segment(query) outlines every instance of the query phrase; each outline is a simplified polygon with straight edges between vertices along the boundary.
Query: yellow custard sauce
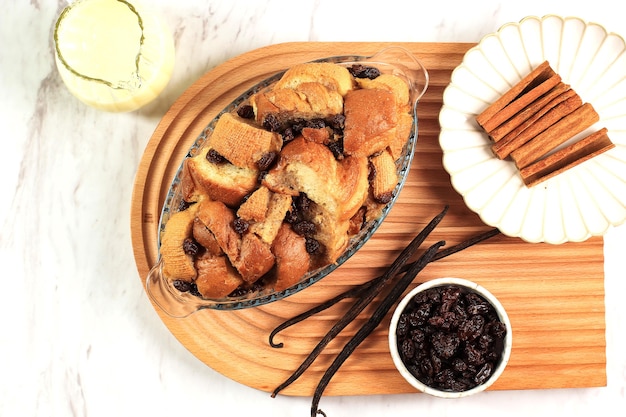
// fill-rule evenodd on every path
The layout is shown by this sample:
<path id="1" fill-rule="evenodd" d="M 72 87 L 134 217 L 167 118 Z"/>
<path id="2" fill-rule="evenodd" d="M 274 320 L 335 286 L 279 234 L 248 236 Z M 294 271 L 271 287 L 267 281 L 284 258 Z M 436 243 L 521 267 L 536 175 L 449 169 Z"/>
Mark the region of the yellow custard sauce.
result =
<path id="1" fill-rule="evenodd" d="M 174 65 L 174 42 L 169 30 L 159 16 L 138 3 L 121 0 L 78 0 L 64 9 L 56 23 L 54 36 L 57 67 L 65 84 L 71 93 L 86 104 L 105 111 L 118 112 L 133 111 L 143 106 L 158 96 L 170 80 Z"/>

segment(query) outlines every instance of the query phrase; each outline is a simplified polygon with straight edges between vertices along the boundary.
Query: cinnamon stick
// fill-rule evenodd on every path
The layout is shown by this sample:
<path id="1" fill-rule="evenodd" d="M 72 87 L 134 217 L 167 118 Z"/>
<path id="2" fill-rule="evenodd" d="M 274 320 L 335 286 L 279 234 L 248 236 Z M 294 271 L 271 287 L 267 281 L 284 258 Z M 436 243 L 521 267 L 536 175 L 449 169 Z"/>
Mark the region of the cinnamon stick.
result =
<path id="1" fill-rule="evenodd" d="M 533 87 L 529 90 L 521 93 L 517 98 L 506 106 L 483 124 L 483 128 L 487 131 L 492 131 L 535 101 L 544 94 L 561 82 L 561 77 L 557 74 L 553 74 L 544 81 L 540 81 L 537 85 Z"/>
<path id="2" fill-rule="evenodd" d="M 514 151 L 544 131 L 558 121 L 578 108 L 582 106 L 582 99 L 578 96 L 574 90 L 570 89 L 555 98 L 537 112 L 532 117 L 512 131 L 501 140 L 492 145 L 492 150 L 497 157 L 501 159 L 505 159 Z"/>
<path id="3" fill-rule="evenodd" d="M 546 80 L 555 73 L 547 61 L 545 61 L 534 69 L 504 94 L 500 98 L 490 105 L 476 117 L 477 123 L 487 131 L 492 129 L 485 129 L 485 124 L 492 118 L 520 95 L 531 85 Z"/>
<path id="4" fill-rule="evenodd" d="M 520 170 L 520 174 L 526 186 L 531 187 L 539 183 L 555 176 L 615 147 L 608 135 L 608 131 L 605 127 L 572 144 Z"/>
<path id="5" fill-rule="evenodd" d="M 541 116 L 536 115 L 541 111 L 544 113 L 558 103 L 555 99 L 570 90 L 570 94 L 574 94 L 569 85 L 559 81 L 559 83 L 535 101 L 519 111 L 512 117 L 508 120 L 492 130 L 488 134 L 495 143 L 503 139 L 516 136 L 529 125 L 532 124 L 532 118 L 536 119 Z"/>
<path id="6" fill-rule="evenodd" d="M 599 115 L 590 103 L 586 103 L 562 118 L 538 135 L 520 147 L 513 151 L 510 155 L 515 162 L 519 170 L 536 161 L 549 152 L 579 133 L 590 127 L 599 120 Z"/>

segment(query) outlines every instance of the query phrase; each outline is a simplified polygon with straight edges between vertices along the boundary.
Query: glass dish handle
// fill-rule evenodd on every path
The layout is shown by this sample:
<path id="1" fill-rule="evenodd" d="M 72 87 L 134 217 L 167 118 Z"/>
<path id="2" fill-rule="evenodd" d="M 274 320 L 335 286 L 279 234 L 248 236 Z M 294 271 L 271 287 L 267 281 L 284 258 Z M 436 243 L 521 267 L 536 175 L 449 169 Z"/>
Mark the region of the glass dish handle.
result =
<path id="1" fill-rule="evenodd" d="M 195 312 L 199 309 L 197 297 L 191 296 L 187 293 L 180 293 L 172 286 L 163 274 L 163 261 L 160 259 L 151 269 L 146 279 L 146 291 L 153 303 L 157 305 L 161 310 L 169 316 L 175 318 L 183 318 L 188 316 Z"/>

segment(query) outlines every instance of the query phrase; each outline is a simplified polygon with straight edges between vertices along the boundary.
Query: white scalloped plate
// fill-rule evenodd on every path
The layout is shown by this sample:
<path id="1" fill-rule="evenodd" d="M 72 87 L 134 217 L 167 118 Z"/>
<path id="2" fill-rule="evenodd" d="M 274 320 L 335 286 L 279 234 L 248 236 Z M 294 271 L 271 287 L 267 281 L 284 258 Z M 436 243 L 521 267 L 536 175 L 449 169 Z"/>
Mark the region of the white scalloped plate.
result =
<path id="1" fill-rule="evenodd" d="M 592 236 L 602 235 L 612 226 L 616 226 L 626 221 L 626 43 L 621 36 L 609 32 L 599 24 L 585 22 L 579 18 L 549 15 L 542 17 L 528 17 L 517 23 L 505 24 L 495 33 L 486 36 L 464 56 L 463 62 L 453 71 L 450 83 L 444 92 L 442 108 L 439 117 L 441 127 L 440 144 L 443 150 L 443 165 L 450 175 L 453 187 L 462 195 L 468 207 L 477 213 L 486 224 L 499 228 L 502 233 L 532 242 L 560 243 L 585 240 Z M 525 186 L 513 162 L 496 158 L 490 148 L 492 142 L 475 121 L 475 117 L 544 60 L 549 61 L 554 70 L 587 102 L 592 104 L 600 116 L 600 121 L 589 130 L 606 127 L 616 147 L 531 188 Z"/>

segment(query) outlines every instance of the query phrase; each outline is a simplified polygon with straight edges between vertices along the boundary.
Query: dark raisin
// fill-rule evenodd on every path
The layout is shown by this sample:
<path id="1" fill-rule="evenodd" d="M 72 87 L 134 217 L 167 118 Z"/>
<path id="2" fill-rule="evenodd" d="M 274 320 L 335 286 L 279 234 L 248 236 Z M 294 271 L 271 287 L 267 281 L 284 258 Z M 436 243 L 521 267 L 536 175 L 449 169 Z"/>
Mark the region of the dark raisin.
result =
<path id="1" fill-rule="evenodd" d="M 285 217 L 285 221 L 290 224 L 293 224 L 299 221 L 299 218 L 295 210 L 291 210 L 289 211 L 288 211 Z"/>
<path id="2" fill-rule="evenodd" d="M 188 209 L 193 203 L 185 201 L 184 199 L 181 199 L 178 206 L 178 211 L 184 211 Z"/>
<path id="3" fill-rule="evenodd" d="M 455 353 L 460 344 L 460 341 L 456 335 L 442 332 L 438 332 L 433 335 L 433 337 L 431 341 L 434 352 L 441 358 L 448 359 L 452 357 Z"/>
<path id="4" fill-rule="evenodd" d="M 304 220 L 296 223 L 292 225 L 293 230 L 298 234 L 302 236 L 311 236 L 315 233 L 316 229 L 316 228 L 315 224 L 309 221 Z"/>
<path id="5" fill-rule="evenodd" d="M 305 120 L 296 120 L 292 122 L 291 128 L 294 134 L 299 134 L 307 125 L 307 121 Z"/>
<path id="6" fill-rule="evenodd" d="M 233 226 L 234 230 L 239 234 L 242 235 L 247 231 L 249 227 L 249 223 L 245 220 L 239 217 L 237 217 L 233 222 Z"/>
<path id="7" fill-rule="evenodd" d="M 468 306 L 466 310 L 471 315 L 483 315 L 487 314 L 490 310 L 490 306 L 485 303 L 480 303 L 482 304 L 473 304 Z"/>
<path id="8" fill-rule="evenodd" d="M 409 327 L 406 315 L 401 315 L 399 318 L 398 323 L 396 327 L 396 332 L 397 336 L 401 337 L 407 335 L 409 331 Z"/>
<path id="9" fill-rule="evenodd" d="M 465 348 L 464 352 L 466 360 L 467 360 L 468 364 L 477 365 L 481 365 L 484 363 L 484 359 L 482 353 L 477 349 L 471 345 L 466 345 Z"/>
<path id="10" fill-rule="evenodd" d="M 459 358 L 454 358 L 451 363 L 452 367 L 452 369 L 456 372 L 461 373 L 467 370 L 469 368 L 468 367 L 467 363 L 463 360 Z"/>
<path id="11" fill-rule="evenodd" d="M 370 159 L 368 162 L 368 181 L 371 185 L 372 184 L 376 178 L 377 172 L 373 164 Z M 421 293 L 417 295 L 420 296 L 425 293 Z M 422 301 L 417 301 L 420 302 L 424 302 Z"/>
<path id="12" fill-rule="evenodd" d="M 488 363 L 485 363 L 481 369 L 479 370 L 474 378 L 474 380 L 477 384 L 481 384 L 483 383 L 491 376 L 493 368 L 492 364 Z"/>
<path id="13" fill-rule="evenodd" d="M 265 117 L 265 118 L 263 122 L 263 127 L 268 130 L 274 132 L 278 132 L 281 128 L 281 124 L 278 118 L 275 114 L 271 113 Z"/>
<path id="14" fill-rule="evenodd" d="M 193 283 L 182 280 L 174 280 L 172 283 L 175 289 L 176 289 L 181 292 L 188 292 L 191 290 L 192 284 Z"/>
<path id="15" fill-rule="evenodd" d="M 321 244 L 315 239 L 308 237 L 306 237 L 305 244 L 305 246 L 307 253 L 311 254 L 315 254 L 319 252 L 321 248 Z"/>
<path id="16" fill-rule="evenodd" d="M 200 251 L 200 246 L 196 240 L 192 238 L 186 238 L 183 242 L 183 249 L 186 254 L 192 256 L 196 256 Z"/>
<path id="17" fill-rule="evenodd" d="M 273 164 L 276 160 L 278 155 L 276 152 L 265 152 L 257 162 L 258 169 L 262 171 L 267 171 Z"/>
<path id="18" fill-rule="evenodd" d="M 483 333 L 485 321 L 483 317 L 479 315 L 473 316 L 462 325 L 459 330 L 459 336 L 461 340 L 468 341 L 472 341 L 479 337 Z"/>
<path id="19" fill-rule="evenodd" d="M 251 119 L 255 117 L 255 115 L 254 110 L 252 105 L 247 104 L 240 106 L 237 110 L 237 115 L 245 119 Z"/>
<path id="20" fill-rule="evenodd" d="M 226 158 L 214 149 L 209 149 L 206 155 L 206 159 L 210 162 L 216 164 L 221 164 L 227 162 Z"/>
<path id="21" fill-rule="evenodd" d="M 323 119 L 317 118 L 319 119 L 312 119 L 307 121 L 306 123 L 306 127 L 316 129 L 322 129 L 326 127 L 326 123 Z"/>
<path id="22" fill-rule="evenodd" d="M 393 197 L 393 193 L 391 192 L 387 192 L 380 194 L 375 197 L 376 202 L 380 203 L 381 204 L 385 204 L 389 203 L 392 199 Z"/>
<path id="23" fill-rule="evenodd" d="M 198 297 L 202 297 L 202 295 L 199 291 L 197 287 L 196 283 L 191 283 L 189 292 L 190 294 Z"/>
<path id="24" fill-rule="evenodd" d="M 330 126 L 334 129 L 339 130 L 343 130 L 345 127 L 345 115 L 341 114 L 337 114 L 332 117 L 329 121 Z"/>
<path id="25" fill-rule="evenodd" d="M 312 203 L 312 200 L 308 198 L 308 197 L 305 193 L 301 193 L 296 197 L 295 201 L 296 209 L 300 212 L 305 213 L 309 211 Z"/>
<path id="26" fill-rule="evenodd" d="M 490 322 L 488 325 L 488 330 L 491 335 L 498 338 L 503 339 L 506 334 L 506 325 L 503 323 L 498 321 L 496 322 Z"/>
<path id="27" fill-rule="evenodd" d="M 289 127 L 287 128 L 281 132 L 282 139 L 284 144 L 285 144 L 291 141 L 295 138 L 295 134 L 293 128 L 291 127 Z"/>
<path id="28" fill-rule="evenodd" d="M 404 339 L 401 344 L 400 351 L 401 356 L 406 359 L 411 359 L 414 357 L 415 353 L 415 347 L 411 339 Z"/>
<path id="29" fill-rule="evenodd" d="M 359 64 L 355 64 L 348 68 L 349 72 L 356 78 L 363 78 L 374 79 L 380 76 L 380 71 L 376 68 Z"/>
<path id="30" fill-rule="evenodd" d="M 329 142 L 327 146 L 332 153 L 336 160 L 341 160 L 344 158 L 343 151 L 343 147 L 341 143 L 334 141 L 333 142 Z"/>

